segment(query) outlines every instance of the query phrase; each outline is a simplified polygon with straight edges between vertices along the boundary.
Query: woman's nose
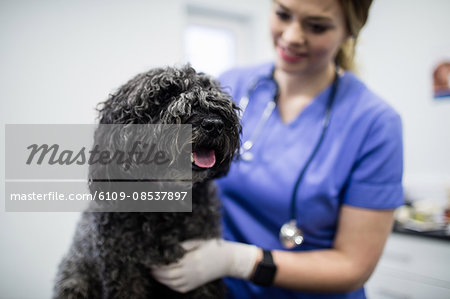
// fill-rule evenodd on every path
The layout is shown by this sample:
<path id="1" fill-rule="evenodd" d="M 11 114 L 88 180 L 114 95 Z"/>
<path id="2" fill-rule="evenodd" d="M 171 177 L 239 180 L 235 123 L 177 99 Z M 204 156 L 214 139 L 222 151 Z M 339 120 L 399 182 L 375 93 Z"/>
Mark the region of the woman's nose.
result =
<path id="1" fill-rule="evenodd" d="M 285 42 L 289 43 L 291 45 L 301 45 L 305 43 L 305 35 L 301 25 L 299 22 L 293 22 L 288 25 L 285 28 L 282 36 Z"/>

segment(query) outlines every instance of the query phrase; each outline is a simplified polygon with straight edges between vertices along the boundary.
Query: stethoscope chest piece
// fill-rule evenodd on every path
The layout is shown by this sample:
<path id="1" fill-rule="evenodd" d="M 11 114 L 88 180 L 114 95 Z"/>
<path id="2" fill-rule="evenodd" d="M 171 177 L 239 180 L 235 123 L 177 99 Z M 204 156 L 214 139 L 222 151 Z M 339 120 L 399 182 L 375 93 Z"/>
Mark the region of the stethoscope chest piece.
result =
<path id="1" fill-rule="evenodd" d="M 253 146 L 253 142 L 249 140 L 248 139 L 243 145 L 241 149 L 241 159 L 245 161 L 251 161 L 253 158 L 253 154 L 249 151 Z"/>
<path id="2" fill-rule="evenodd" d="M 281 242 L 285 248 L 290 249 L 300 245 L 303 241 L 303 233 L 300 228 L 298 228 L 296 224 L 296 220 L 293 219 L 286 223 L 281 227 L 279 237 Z"/>
<path id="3" fill-rule="evenodd" d="M 243 160 L 247 162 L 252 161 L 253 159 L 253 154 L 250 152 L 243 152 L 240 157 Z"/>

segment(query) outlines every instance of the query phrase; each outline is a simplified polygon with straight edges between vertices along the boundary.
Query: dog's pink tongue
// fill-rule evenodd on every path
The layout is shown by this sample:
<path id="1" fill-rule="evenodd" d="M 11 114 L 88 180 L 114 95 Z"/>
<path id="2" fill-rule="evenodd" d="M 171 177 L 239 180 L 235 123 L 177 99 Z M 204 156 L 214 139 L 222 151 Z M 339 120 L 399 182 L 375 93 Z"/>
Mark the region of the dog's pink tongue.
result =
<path id="1" fill-rule="evenodd" d="M 198 167 L 205 168 L 209 168 L 213 167 L 216 161 L 215 154 L 214 150 L 211 150 L 201 149 L 193 153 L 194 162 Z"/>

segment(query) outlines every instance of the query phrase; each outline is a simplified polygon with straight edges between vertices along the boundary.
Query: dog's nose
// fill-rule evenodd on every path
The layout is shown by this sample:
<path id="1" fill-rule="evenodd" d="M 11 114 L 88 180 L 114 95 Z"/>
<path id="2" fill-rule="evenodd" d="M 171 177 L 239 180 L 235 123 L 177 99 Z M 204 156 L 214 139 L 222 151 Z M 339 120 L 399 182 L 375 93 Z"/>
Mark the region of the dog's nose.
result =
<path id="1" fill-rule="evenodd" d="M 201 124 L 202 129 L 208 134 L 217 136 L 221 134 L 223 130 L 224 124 L 222 120 L 214 118 L 204 118 Z"/>

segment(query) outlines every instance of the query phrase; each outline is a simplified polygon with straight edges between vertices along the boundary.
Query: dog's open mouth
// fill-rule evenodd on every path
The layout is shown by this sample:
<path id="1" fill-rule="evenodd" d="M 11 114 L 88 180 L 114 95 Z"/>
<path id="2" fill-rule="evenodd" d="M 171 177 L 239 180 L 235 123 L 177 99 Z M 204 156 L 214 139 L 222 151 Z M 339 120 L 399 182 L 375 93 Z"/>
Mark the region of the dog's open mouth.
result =
<path id="1" fill-rule="evenodd" d="M 201 148 L 200 149 L 193 151 L 191 157 L 191 162 L 196 166 L 203 169 L 210 168 L 214 166 L 216 162 L 216 157 L 215 152 L 213 149 Z"/>

